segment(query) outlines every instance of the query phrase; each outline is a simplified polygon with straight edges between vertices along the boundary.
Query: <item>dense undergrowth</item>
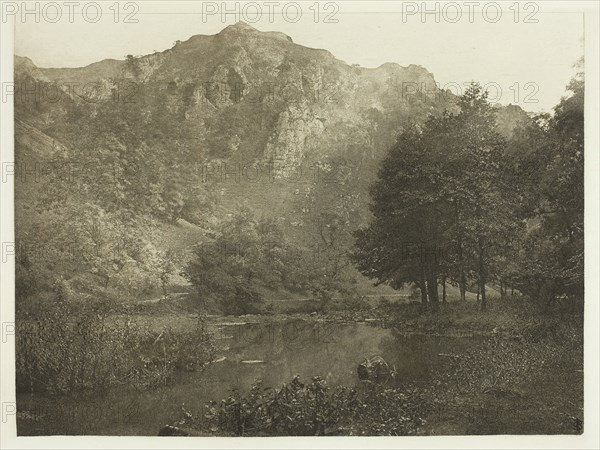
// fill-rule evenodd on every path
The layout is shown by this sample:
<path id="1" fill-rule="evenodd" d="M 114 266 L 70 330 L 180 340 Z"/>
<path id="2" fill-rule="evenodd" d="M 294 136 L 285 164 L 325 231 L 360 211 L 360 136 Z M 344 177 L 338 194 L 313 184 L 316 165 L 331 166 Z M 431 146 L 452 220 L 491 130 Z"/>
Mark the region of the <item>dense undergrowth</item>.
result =
<path id="1" fill-rule="evenodd" d="M 212 338 L 201 319 L 191 329 L 175 331 L 167 325 L 162 330 L 150 329 L 127 317 L 123 317 L 116 321 L 104 311 L 91 305 L 74 304 L 67 301 L 57 301 L 31 313 L 20 313 L 16 336 L 16 378 L 18 391 L 62 393 L 78 391 L 101 391 L 111 386 L 124 385 L 142 389 L 168 383 L 177 371 L 199 370 L 213 359 L 215 350 Z"/>
<path id="2" fill-rule="evenodd" d="M 212 402 L 206 405 L 206 411 L 195 415 L 188 411 L 184 411 L 184 417 L 176 425 L 180 428 L 230 436 L 291 436 L 356 435 L 388 434 L 393 435 L 418 435 L 425 422 L 419 415 L 427 409 L 428 400 L 422 396 L 422 392 L 416 389 L 380 388 L 371 384 L 357 387 L 337 386 L 329 387 L 323 379 L 317 376 L 305 383 L 297 376 L 289 382 L 276 389 L 264 386 L 261 380 L 255 381 L 248 395 L 243 396 L 237 390 L 220 402 Z"/>

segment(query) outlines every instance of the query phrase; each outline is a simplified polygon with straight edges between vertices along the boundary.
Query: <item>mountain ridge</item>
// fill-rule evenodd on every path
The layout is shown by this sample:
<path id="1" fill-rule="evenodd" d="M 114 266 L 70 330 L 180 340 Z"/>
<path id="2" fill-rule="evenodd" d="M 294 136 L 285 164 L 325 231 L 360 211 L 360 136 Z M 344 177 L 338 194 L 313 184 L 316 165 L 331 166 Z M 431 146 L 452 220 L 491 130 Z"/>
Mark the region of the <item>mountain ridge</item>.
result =
<path id="1" fill-rule="evenodd" d="M 261 31 L 243 22 L 239 22 L 228 26 L 216 34 L 210 35 L 199 34 L 193 35 L 185 41 L 178 41 L 171 47 L 159 52 L 142 55 L 136 58 L 146 59 L 161 55 L 166 56 L 178 48 L 192 46 L 203 40 L 211 40 L 215 38 L 223 38 L 231 40 L 225 45 L 232 45 L 231 41 L 250 36 L 259 37 L 259 39 L 272 39 L 301 48 L 332 59 L 339 63 L 349 66 L 345 61 L 338 59 L 326 49 L 309 47 L 294 42 L 291 37 L 281 32 L 273 31 Z M 96 79 L 118 76 L 120 71 L 126 63 L 126 59 L 108 58 L 78 67 L 39 67 L 28 57 L 15 54 L 15 66 L 29 65 L 34 67 L 51 80 L 56 81 L 62 76 L 64 81 L 71 81 L 78 78 L 75 73 L 96 72 L 88 75 Z M 418 71 L 424 74 L 433 75 L 427 69 L 422 66 L 411 64 L 407 66 L 402 66 L 394 62 L 385 62 L 377 67 L 363 67 L 354 63 L 351 67 L 364 71 L 376 71 L 380 70 L 391 71 Z"/>
<path id="2" fill-rule="evenodd" d="M 48 204 L 64 204 L 65 214 L 81 216 L 83 223 L 106 220 L 108 229 L 123 229 L 124 233 L 136 236 L 143 247 L 128 256 L 150 285 L 157 278 L 145 258 L 168 250 L 157 222 L 171 225 L 186 222 L 197 227 L 199 243 L 219 233 L 220 227 L 239 211 L 250 210 L 254 216 L 276 220 L 287 240 L 302 248 L 312 248 L 315 244 L 329 245 L 323 240 L 334 228 L 344 235 L 344 250 L 349 250 L 351 232 L 369 222 L 369 190 L 382 161 L 399 132 L 412 123 L 421 124 L 429 117 L 455 108 L 455 96 L 438 89 L 433 75 L 421 66 L 386 63 L 377 68 L 352 67 L 325 50 L 304 47 L 283 36 L 237 24 L 210 36 L 197 35 L 164 51 L 123 60 L 103 60 L 81 68 L 38 68 L 28 57 L 15 57 L 15 116 L 20 125 L 16 130 L 16 157 L 44 165 L 56 162 L 94 169 L 102 176 L 77 176 L 64 185 L 54 179 L 18 187 L 19 208 L 17 216 L 18 239 L 23 240 L 48 219 Z M 76 281 L 114 269 L 91 267 L 89 262 L 78 267 L 65 269 L 64 278 Z M 502 133 L 509 134 L 518 121 L 519 110 L 512 108 L 503 117 Z M 65 235 L 86 234 L 81 224 L 64 222 L 65 226 L 78 228 Z M 27 85 L 36 84 L 36 95 L 27 95 Z M 127 176 L 109 177 L 116 169 Z"/>

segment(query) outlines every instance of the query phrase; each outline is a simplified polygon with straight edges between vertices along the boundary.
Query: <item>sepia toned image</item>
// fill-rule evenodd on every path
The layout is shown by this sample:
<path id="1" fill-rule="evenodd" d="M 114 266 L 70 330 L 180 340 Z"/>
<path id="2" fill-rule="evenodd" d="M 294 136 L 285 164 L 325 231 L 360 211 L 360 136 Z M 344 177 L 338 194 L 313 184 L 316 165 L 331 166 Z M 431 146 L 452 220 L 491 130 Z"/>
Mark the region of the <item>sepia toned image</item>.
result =
<path id="1" fill-rule="evenodd" d="M 593 148 L 586 144 L 589 102 L 597 106 L 597 90 L 586 96 L 586 74 L 597 76 L 597 55 L 590 60 L 586 24 L 598 10 L 576 2 L 320 2 L 139 2 L 1 2 L 3 33 L 12 33 L 14 47 L 2 73 L 3 124 L 10 110 L 9 127 L 3 127 L 2 208 L 14 216 L 14 236 L 2 234 L 3 291 L 2 342 L 2 422 L 15 424 L 17 436 L 152 436 L 168 448 L 169 437 L 221 437 L 397 437 L 396 446 L 409 436 L 566 435 L 579 438 L 598 427 L 597 417 L 589 419 L 587 383 L 597 384 L 584 370 L 584 331 L 597 328 L 597 299 L 587 288 L 591 258 L 587 233 L 589 200 L 583 177 Z M 422 441 L 431 448 L 444 447 L 437 441 Z M 15 365 L 4 365 L 9 351 Z"/>

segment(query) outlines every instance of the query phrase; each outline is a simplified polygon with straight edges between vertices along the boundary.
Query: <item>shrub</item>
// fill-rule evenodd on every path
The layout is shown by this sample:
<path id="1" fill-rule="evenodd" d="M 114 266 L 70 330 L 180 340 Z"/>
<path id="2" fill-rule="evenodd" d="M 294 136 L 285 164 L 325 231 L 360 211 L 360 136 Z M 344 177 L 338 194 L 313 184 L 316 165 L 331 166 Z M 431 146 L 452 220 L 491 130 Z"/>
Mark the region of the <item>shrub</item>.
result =
<path id="1" fill-rule="evenodd" d="M 109 323 L 101 305 L 83 305 L 65 301 L 44 303 L 38 311 L 18 314 L 16 340 L 16 377 L 18 390 L 61 392 L 92 389 L 101 390 L 115 384 L 126 384 L 136 386 L 149 386 L 167 382 L 176 371 L 200 368 L 213 359 L 214 351 L 211 337 L 200 322 L 196 330 L 177 334 L 168 329 L 161 333 L 145 331 L 130 320 L 124 319 L 118 323 Z"/>
<path id="2" fill-rule="evenodd" d="M 310 383 L 304 384 L 297 375 L 287 384 L 278 389 L 265 388 L 260 380 L 255 383 L 247 396 L 243 396 L 237 391 L 219 403 L 213 401 L 207 405 L 207 413 L 202 416 L 196 416 L 186 413 L 185 418 L 177 425 L 225 435 L 244 436 L 305 436 L 328 435 L 408 435 L 417 434 L 424 422 L 419 416 L 418 409 L 424 410 L 426 403 L 425 399 L 418 396 L 418 391 L 409 389 L 402 392 L 397 389 L 386 389 L 366 383 L 358 389 L 342 386 L 329 387 L 321 377 L 314 377 Z"/>
<path id="3" fill-rule="evenodd" d="M 137 342 L 132 346 L 131 353 L 132 359 L 135 363 L 131 368 L 130 373 L 136 385 L 144 385 L 167 384 L 175 372 L 186 371 L 197 371 L 214 359 L 216 349 L 214 346 L 212 336 L 206 331 L 203 321 L 199 319 L 196 329 L 176 332 L 169 328 L 165 329 L 156 336 L 156 333 L 140 334 Z"/>

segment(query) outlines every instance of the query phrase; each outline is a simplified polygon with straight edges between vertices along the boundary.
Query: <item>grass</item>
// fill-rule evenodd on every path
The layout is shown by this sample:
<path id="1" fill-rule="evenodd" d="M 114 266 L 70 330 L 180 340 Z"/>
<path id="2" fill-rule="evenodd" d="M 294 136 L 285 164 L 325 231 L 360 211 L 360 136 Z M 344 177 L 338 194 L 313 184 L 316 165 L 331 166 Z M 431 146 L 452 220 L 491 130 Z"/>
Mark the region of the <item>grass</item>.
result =
<path id="1" fill-rule="evenodd" d="M 437 406 L 429 417 L 430 425 L 429 434 L 580 434 L 583 430 L 583 344 L 580 333 L 569 327 L 572 332 L 567 335 L 553 334 L 545 337 L 508 339 L 497 336 L 491 338 L 481 347 L 475 347 L 451 360 L 433 383 Z"/>

